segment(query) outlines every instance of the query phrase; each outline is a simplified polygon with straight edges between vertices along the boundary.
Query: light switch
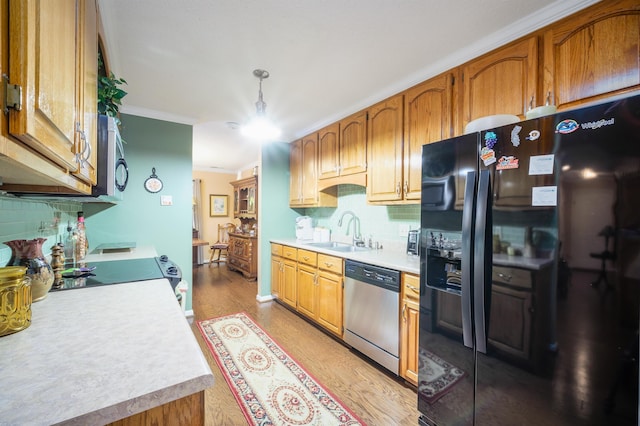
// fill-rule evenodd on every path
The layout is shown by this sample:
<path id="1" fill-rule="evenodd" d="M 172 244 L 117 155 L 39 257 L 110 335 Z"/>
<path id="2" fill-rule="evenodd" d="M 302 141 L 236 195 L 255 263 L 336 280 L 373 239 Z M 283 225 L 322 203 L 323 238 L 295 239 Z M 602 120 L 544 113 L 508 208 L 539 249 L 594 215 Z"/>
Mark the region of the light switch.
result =
<path id="1" fill-rule="evenodd" d="M 161 198 L 161 205 L 164 206 L 171 206 L 173 205 L 172 196 L 170 195 L 162 195 Z"/>

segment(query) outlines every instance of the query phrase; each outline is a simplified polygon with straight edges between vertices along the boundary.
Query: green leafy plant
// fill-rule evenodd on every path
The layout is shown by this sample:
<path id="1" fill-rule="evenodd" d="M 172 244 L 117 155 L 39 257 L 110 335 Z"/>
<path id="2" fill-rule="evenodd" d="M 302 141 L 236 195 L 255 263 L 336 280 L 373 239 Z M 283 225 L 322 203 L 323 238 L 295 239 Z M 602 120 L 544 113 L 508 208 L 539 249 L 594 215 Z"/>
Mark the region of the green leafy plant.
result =
<path id="1" fill-rule="evenodd" d="M 118 86 L 128 83 L 124 79 L 115 77 L 112 72 L 107 76 L 100 76 L 98 80 L 98 112 L 115 118 L 119 125 L 118 112 L 119 114 L 119 108 L 122 104 L 122 100 L 128 93 Z"/>
<path id="2" fill-rule="evenodd" d="M 122 100 L 128 93 L 118 86 L 128 83 L 122 78 L 116 78 L 112 72 L 106 75 L 103 59 L 100 51 L 99 50 L 98 59 L 98 67 L 99 71 L 98 82 L 98 113 L 108 115 L 106 116 L 114 117 L 119 127 L 120 121 L 118 116 L 119 108 L 122 104 Z"/>

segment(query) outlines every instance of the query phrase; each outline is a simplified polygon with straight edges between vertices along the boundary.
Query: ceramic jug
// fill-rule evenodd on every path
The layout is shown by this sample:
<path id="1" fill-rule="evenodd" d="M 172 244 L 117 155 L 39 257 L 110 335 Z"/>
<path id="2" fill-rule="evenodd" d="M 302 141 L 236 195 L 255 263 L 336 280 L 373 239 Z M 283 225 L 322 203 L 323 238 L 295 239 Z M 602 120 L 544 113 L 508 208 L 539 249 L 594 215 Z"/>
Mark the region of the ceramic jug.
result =
<path id="1" fill-rule="evenodd" d="M 42 252 L 42 245 L 46 240 L 46 238 L 38 238 L 30 240 L 15 240 L 3 242 L 13 250 L 11 257 L 7 266 L 27 266 L 26 276 L 30 278 L 31 284 L 32 302 L 36 302 L 45 298 L 52 286 L 54 281 L 54 276 L 53 269 L 44 256 Z"/>

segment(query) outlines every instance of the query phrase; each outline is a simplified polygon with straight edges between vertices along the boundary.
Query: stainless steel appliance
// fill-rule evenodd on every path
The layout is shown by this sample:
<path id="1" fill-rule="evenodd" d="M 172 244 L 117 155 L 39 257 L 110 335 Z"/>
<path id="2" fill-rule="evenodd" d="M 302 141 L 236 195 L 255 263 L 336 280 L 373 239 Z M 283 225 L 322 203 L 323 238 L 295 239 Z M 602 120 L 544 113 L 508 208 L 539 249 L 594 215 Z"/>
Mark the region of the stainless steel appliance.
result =
<path id="1" fill-rule="evenodd" d="M 397 271 L 354 261 L 347 259 L 345 263 L 344 306 L 344 341 L 353 348 L 370 358 L 397 375 L 399 371 L 399 311 L 400 273 Z"/>
<path id="2" fill-rule="evenodd" d="M 123 199 L 123 193 L 127 186 L 129 176 L 128 167 L 125 157 L 123 145 L 115 119 L 104 115 L 99 115 L 98 120 L 97 171 L 97 183 L 92 189 L 92 196 L 114 201 L 119 201 Z"/>
<path id="3" fill-rule="evenodd" d="M 423 183 L 430 186 L 422 193 L 420 250 L 421 276 L 418 393 L 419 424 L 427 425 L 638 425 L 638 345 L 640 258 L 640 95 L 478 132 L 423 146 Z M 433 182 L 452 182 L 450 197 L 434 190 Z M 613 243 L 603 245 L 603 228 Z"/>
<path id="4" fill-rule="evenodd" d="M 410 230 L 407 237 L 407 254 L 417 256 L 419 255 L 419 243 L 420 229 Z"/>
<path id="5" fill-rule="evenodd" d="M 92 287 L 165 278 L 169 281 L 174 290 L 183 277 L 180 268 L 164 254 L 160 257 L 93 262 L 89 262 L 83 265 L 85 272 L 80 271 L 63 278 L 63 285 L 58 288 L 54 288 L 50 291 L 57 291 Z"/>

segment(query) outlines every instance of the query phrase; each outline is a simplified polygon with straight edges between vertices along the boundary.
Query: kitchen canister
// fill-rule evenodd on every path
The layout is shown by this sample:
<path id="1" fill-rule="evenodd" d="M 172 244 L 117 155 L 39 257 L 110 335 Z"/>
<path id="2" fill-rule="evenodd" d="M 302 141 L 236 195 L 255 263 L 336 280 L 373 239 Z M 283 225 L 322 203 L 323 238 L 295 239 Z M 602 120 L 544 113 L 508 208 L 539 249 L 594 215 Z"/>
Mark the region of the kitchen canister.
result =
<path id="1" fill-rule="evenodd" d="M 27 268 L 23 266 L 12 266 L 8 267 L 0 267 L 0 337 L 17 332 L 27 328 L 31 323 L 31 313 L 32 295 L 31 291 L 30 278 L 25 275 Z"/>
<path id="2" fill-rule="evenodd" d="M 30 240 L 14 240 L 3 243 L 12 249 L 12 255 L 7 266 L 27 266 L 26 274 L 31 280 L 32 301 L 35 302 L 45 299 L 54 282 L 54 273 L 52 268 L 42 253 L 42 246 L 47 238 L 38 238 Z"/>

